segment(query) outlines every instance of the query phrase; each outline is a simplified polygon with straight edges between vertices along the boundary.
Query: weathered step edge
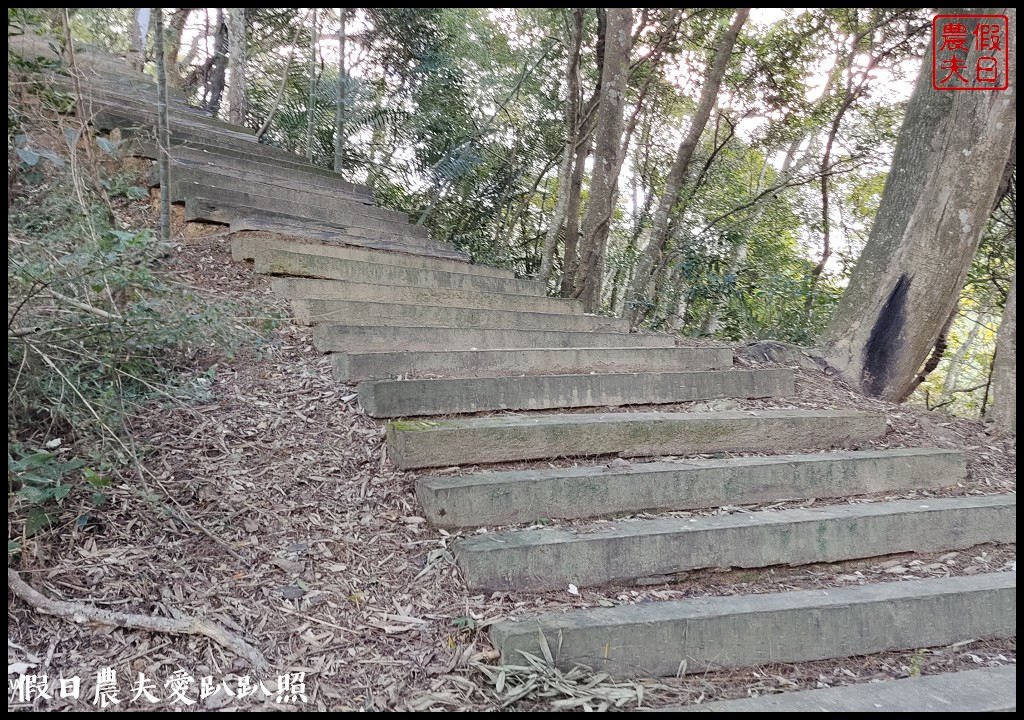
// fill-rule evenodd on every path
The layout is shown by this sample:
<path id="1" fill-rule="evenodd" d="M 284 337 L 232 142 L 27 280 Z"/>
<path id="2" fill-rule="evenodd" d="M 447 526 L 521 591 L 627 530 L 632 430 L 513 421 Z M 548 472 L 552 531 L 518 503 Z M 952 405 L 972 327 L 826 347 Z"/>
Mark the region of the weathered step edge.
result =
<path id="1" fill-rule="evenodd" d="M 620 347 L 624 344 L 636 347 L 673 347 L 675 340 L 670 336 L 639 334 L 522 330 L 503 328 L 468 329 L 458 328 L 427 328 L 420 326 L 388 326 L 380 327 L 335 325 L 316 325 L 313 333 L 314 345 L 320 352 L 392 352 L 401 350 L 418 351 L 441 351 L 569 347 Z"/>
<path id="2" fill-rule="evenodd" d="M 494 526 L 533 522 L 541 518 L 585 518 L 625 512 L 681 510 L 762 503 L 805 498 L 826 498 L 952 486 L 966 477 L 966 461 L 963 452 L 930 448 L 765 456 L 629 464 L 625 467 L 589 466 L 561 469 L 479 473 L 448 477 L 420 477 L 416 483 L 416 492 L 425 517 L 433 526 L 445 528 Z"/>
<path id="3" fill-rule="evenodd" d="M 355 301 L 317 298 L 291 300 L 292 313 L 297 323 L 310 325 L 328 323 L 381 326 L 396 325 L 419 325 L 425 327 L 458 327 L 468 329 L 492 327 L 515 329 L 556 331 L 628 333 L 627 320 L 593 315 L 479 308 L 467 308 L 427 304 L 398 304 L 387 302 Z M 540 297 L 530 295 L 522 297 Z"/>
<path id="4" fill-rule="evenodd" d="M 748 411 L 671 413 L 660 412 L 567 414 L 393 423 L 387 425 L 387 454 L 400 469 L 447 466 L 564 457 L 619 455 L 626 457 L 697 454 L 732 451 L 761 452 L 827 448 L 875 439 L 886 433 L 885 417 L 856 411 L 824 410 L 764 410 Z"/>
<path id="5" fill-rule="evenodd" d="M 570 528 L 546 528 L 477 535 L 458 541 L 453 550 L 469 589 L 493 591 L 553 590 L 569 586 L 599 586 L 647 578 L 670 577 L 678 573 L 713 567 L 753 568 L 841 561 L 909 552 L 939 552 L 970 547 L 987 542 L 1015 543 L 1016 513 L 1015 495 L 933 498 L 699 517 L 626 521 L 580 533 Z"/>
<path id="6" fill-rule="evenodd" d="M 504 664 L 522 664 L 521 650 L 543 658 L 540 642 L 541 631 L 558 667 L 566 670 L 579 665 L 621 676 L 665 676 L 778 662 L 800 662 L 916 648 L 943 646 L 966 640 L 1016 636 L 1016 572 L 1005 572 L 969 576 L 880 583 L 851 587 L 727 597 L 713 597 L 557 613 L 493 624 L 490 636 Z"/>
<path id="7" fill-rule="evenodd" d="M 759 398 L 788 396 L 795 392 L 793 371 L 787 368 L 758 370 L 725 370 L 655 373 L 552 375 L 535 375 L 515 377 L 393 380 L 363 382 L 358 388 L 360 406 L 372 417 L 403 417 L 466 413 L 496 410 L 537 410 L 566 408 L 664 404 L 723 398 Z"/>
<path id="8" fill-rule="evenodd" d="M 682 707 L 658 708 L 663 712 L 949 712 L 1016 712 L 1016 665 L 998 667 L 946 673 L 809 690 L 787 692 L 733 700 L 720 701 Z"/>
<path id="9" fill-rule="evenodd" d="M 281 192 L 264 194 L 248 188 L 242 189 L 215 186 L 208 183 L 191 182 L 186 178 L 171 177 L 171 202 L 186 203 L 186 219 L 216 222 L 226 222 L 212 215 L 220 208 L 243 208 L 268 216 L 289 216 L 336 228 L 352 236 L 430 247 L 436 244 L 423 228 L 408 224 L 366 218 L 362 216 L 347 212 L 336 204 L 311 197 L 304 198 L 307 202 L 283 197 Z M 266 192 L 272 192 L 267 188 L 257 188 Z M 197 202 L 198 197 L 204 199 L 204 203 Z M 195 200 L 190 205 L 189 199 Z M 204 217 L 209 212 L 212 216 Z"/>
<path id="10" fill-rule="evenodd" d="M 439 306 L 469 310 L 493 310 L 521 312 L 532 312 L 562 315 L 584 315 L 578 301 L 536 295 L 522 295 L 441 289 L 396 285 L 383 285 L 303 278 L 275 278 L 271 282 L 273 292 L 291 299 L 315 299 L 354 302 L 383 303 L 399 306 Z"/>
<path id="11" fill-rule="evenodd" d="M 400 376 L 472 377 L 530 374 L 576 374 L 580 373 L 664 372 L 726 369 L 732 366 L 732 351 L 728 348 L 642 348 L 630 347 L 592 348 L 551 348 L 499 350 L 466 350 L 450 352 L 413 351 L 366 353 L 336 353 L 332 355 L 333 371 L 336 381 L 347 382 L 392 378 Z"/>
<path id="12" fill-rule="evenodd" d="M 254 228 L 245 230 L 237 229 L 232 231 L 231 250 L 233 261 L 254 260 L 258 254 L 282 251 L 318 256 L 326 256 L 345 261 L 387 265 L 417 269 L 436 269 L 448 272 L 475 272 L 478 267 L 463 260 L 435 257 L 412 253 L 408 248 L 396 250 L 369 248 L 355 244 L 343 244 L 339 241 L 309 242 L 288 238 L 264 237 L 269 231 Z M 347 284 L 347 281 L 327 280 L 304 278 L 281 278 L 280 282 Z M 501 271 L 494 277 L 513 278 L 511 272 Z"/>
<path id="13" fill-rule="evenodd" d="M 304 157 L 288 154 L 267 153 L 266 149 L 275 150 L 271 145 L 256 145 L 247 152 L 243 147 L 230 147 L 216 144 L 212 138 L 180 132 L 171 134 L 171 152 L 172 158 L 178 149 L 184 149 L 195 156 L 206 155 L 210 160 L 225 158 L 232 164 L 244 166 L 252 163 L 259 167 L 281 171 L 291 177 L 317 179 L 350 194 L 364 204 L 373 205 L 377 203 L 368 187 L 351 183 L 343 179 L 341 175 L 322 167 L 308 164 Z M 157 145 L 151 129 L 123 128 L 123 134 L 131 140 L 123 149 L 127 154 L 150 159 L 158 159 Z"/>
<path id="14" fill-rule="evenodd" d="M 257 253 L 254 262 L 256 272 L 261 274 L 316 278 L 363 282 L 373 284 L 396 284 L 494 292 L 505 292 L 515 294 L 544 295 L 544 287 L 532 281 L 491 277 L 463 272 L 423 269 L 340 260 L 327 255 L 315 255 L 286 251 Z"/>

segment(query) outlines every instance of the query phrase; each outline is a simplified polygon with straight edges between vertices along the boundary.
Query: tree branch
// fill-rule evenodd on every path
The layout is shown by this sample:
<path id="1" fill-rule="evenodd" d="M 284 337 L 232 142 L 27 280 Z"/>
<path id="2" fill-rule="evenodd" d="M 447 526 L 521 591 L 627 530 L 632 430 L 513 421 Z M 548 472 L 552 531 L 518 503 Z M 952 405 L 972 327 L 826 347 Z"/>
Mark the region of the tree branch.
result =
<path id="1" fill-rule="evenodd" d="M 270 667 L 262 653 L 247 642 L 214 622 L 191 617 L 169 618 L 118 612 L 70 601 L 55 600 L 47 597 L 24 581 L 16 571 L 9 568 L 9 590 L 38 612 L 62 618 L 80 624 L 92 623 L 172 634 L 203 635 L 232 651 L 245 660 L 258 672 L 268 672 Z"/>

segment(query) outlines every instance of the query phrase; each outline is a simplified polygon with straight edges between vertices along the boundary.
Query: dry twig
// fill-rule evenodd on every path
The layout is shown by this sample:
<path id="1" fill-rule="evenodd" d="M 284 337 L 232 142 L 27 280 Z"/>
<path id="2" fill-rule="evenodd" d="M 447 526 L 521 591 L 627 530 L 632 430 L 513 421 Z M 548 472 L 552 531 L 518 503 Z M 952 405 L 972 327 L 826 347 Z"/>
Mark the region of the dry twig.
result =
<path id="1" fill-rule="evenodd" d="M 9 568 L 9 590 L 39 612 L 67 619 L 79 624 L 92 623 L 174 634 L 203 635 L 234 652 L 245 660 L 258 672 L 269 672 L 269 664 L 260 651 L 239 637 L 211 621 L 188 617 L 178 618 L 169 618 L 118 612 L 93 607 L 79 603 L 48 598 L 24 581 L 17 572 Z"/>

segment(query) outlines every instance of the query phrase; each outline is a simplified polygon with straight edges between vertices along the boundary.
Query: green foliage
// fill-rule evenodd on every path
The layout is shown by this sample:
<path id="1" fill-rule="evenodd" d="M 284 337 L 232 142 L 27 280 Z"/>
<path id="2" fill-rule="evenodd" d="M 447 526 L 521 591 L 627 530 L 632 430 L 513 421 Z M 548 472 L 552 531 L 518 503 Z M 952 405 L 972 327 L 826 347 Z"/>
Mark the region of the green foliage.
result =
<path id="1" fill-rule="evenodd" d="M 50 527 L 63 513 L 64 501 L 82 480 L 93 490 L 90 499 L 92 506 L 100 507 L 108 496 L 100 490 L 111 484 L 111 479 L 86 466 L 86 462 L 78 457 L 64 461 L 56 451 L 28 451 L 19 443 L 9 444 L 8 461 L 9 493 L 20 507 L 27 508 L 23 535 L 30 537 Z M 60 441 L 51 441 L 48 445 L 57 446 Z M 13 549 L 9 543 L 9 552 Z"/>

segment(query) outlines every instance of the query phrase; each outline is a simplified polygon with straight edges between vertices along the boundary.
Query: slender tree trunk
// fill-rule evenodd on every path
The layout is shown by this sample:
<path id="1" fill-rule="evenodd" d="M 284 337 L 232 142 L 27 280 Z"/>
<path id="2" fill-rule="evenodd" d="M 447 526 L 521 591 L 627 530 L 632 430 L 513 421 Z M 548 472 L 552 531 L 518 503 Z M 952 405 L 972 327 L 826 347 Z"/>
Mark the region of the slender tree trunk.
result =
<path id="1" fill-rule="evenodd" d="M 570 32 L 569 51 L 567 62 L 567 94 L 565 106 L 566 139 L 558 175 L 558 194 L 554 211 L 545 239 L 542 255 L 539 276 L 545 283 L 549 281 L 558 237 L 564 225 L 569 205 L 570 176 L 572 172 L 579 130 L 579 63 L 582 41 L 583 19 L 583 8 L 573 8 L 573 20 Z"/>
<path id="2" fill-rule="evenodd" d="M 157 85 L 157 130 L 159 150 L 158 155 L 158 170 L 160 185 L 160 237 L 162 242 L 169 244 L 171 233 L 170 195 L 171 197 L 170 179 L 169 136 L 167 98 L 167 84 L 163 38 L 164 30 L 162 8 L 155 8 L 155 45 Z"/>
<path id="3" fill-rule="evenodd" d="M 976 341 L 980 330 L 984 324 L 984 316 L 980 316 L 977 320 L 973 321 L 967 337 L 960 345 L 950 359 L 943 381 L 942 389 L 939 399 L 939 405 L 944 405 L 951 399 L 955 391 L 961 371 L 968 353 Z"/>
<path id="4" fill-rule="evenodd" d="M 246 13 L 245 8 L 233 8 L 228 11 L 229 70 L 230 80 L 228 99 L 229 107 L 229 121 L 237 125 L 244 125 L 248 111 L 247 74 Z"/>
<path id="5" fill-rule="evenodd" d="M 630 271 L 632 267 L 640 240 L 648 226 L 653 203 L 653 195 L 648 192 L 640 193 L 641 180 L 650 176 L 651 117 L 653 113 L 648 112 L 648 121 L 644 126 L 638 142 L 634 162 L 638 167 L 630 174 L 631 188 L 631 205 L 634 209 L 633 228 L 623 258 L 612 280 L 613 286 L 613 294 L 610 304 L 612 314 L 621 315 L 625 310 L 624 303 L 631 278 Z"/>
<path id="6" fill-rule="evenodd" d="M 347 74 L 345 59 L 346 45 L 346 16 L 347 8 L 339 8 L 339 31 L 338 90 L 335 117 L 334 172 L 342 173 L 346 138 L 345 133 L 346 90 Z"/>
<path id="7" fill-rule="evenodd" d="M 579 261 L 578 249 L 580 213 L 582 201 L 582 185 L 586 162 L 592 146 L 592 138 L 589 127 L 578 145 L 569 190 L 564 247 L 560 293 L 561 297 L 571 297 Z"/>
<path id="8" fill-rule="evenodd" d="M 307 159 L 312 163 L 313 157 L 314 135 L 314 123 L 317 81 L 316 67 L 318 34 L 317 21 L 317 9 L 313 8 L 310 43 L 309 78 L 309 88 L 307 106 L 307 131 L 306 154 Z"/>
<path id="9" fill-rule="evenodd" d="M 666 181 L 666 186 L 654 215 L 650 242 L 639 260 L 630 290 L 627 314 L 631 327 L 636 328 L 645 317 L 645 310 L 652 291 L 653 275 L 657 272 L 668 238 L 669 217 L 672 209 L 678 201 L 685 182 L 687 171 L 695 149 L 710 117 L 738 35 L 749 14 L 750 8 L 743 8 L 738 11 L 729 28 L 718 43 L 713 60 L 709 67 L 702 89 L 699 103 L 688 132 L 680 145 Z"/>
<path id="10" fill-rule="evenodd" d="M 223 9 L 218 8 L 216 19 L 217 30 L 215 34 L 213 57 L 207 82 L 208 91 L 205 109 L 216 115 L 219 111 L 226 82 L 226 73 L 228 62 L 228 37 L 227 26 L 224 20 Z"/>
<path id="11" fill-rule="evenodd" d="M 1015 134 L 1015 9 L 1000 12 L 1009 16 L 1009 89 L 1000 91 L 947 92 L 932 88 L 932 63 L 925 62 L 908 106 L 874 226 L 838 307 L 821 340 L 822 353 L 846 380 L 869 395 L 896 402 L 903 401 L 915 386 L 921 368 L 955 306 L 989 214 Z M 966 67 L 975 67 L 979 53 L 969 53 Z M 970 158 L 970 172 L 964 173 L 962 158 Z M 969 31 L 976 21 L 967 21 Z"/>
<path id="12" fill-rule="evenodd" d="M 284 97 L 287 85 L 288 75 L 295 56 L 295 51 L 298 38 L 311 10 L 309 10 L 300 21 L 298 26 L 293 34 L 289 43 L 289 53 L 284 67 L 282 71 L 281 81 L 279 85 L 274 101 L 268 113 L 267 117 L 256 133 L 257 140 L 260 140 L 269 128 Z"/>
<path id="13" fill-rule="evenodd" d="M 601 96 L 595 128 L 595 157 L 590 189 L 590 197 L 582 226 L 582 248 L 580 264 L 577 274 L 574 294 L 581 299 L 585 312 L 596 313 L 600 308 L 605 254 L 611 219 L 617 202 L 619 154 L 623 152 L 621 144 L 633 16 L 630 8 L 608 8 Z"/>
<path id="14" fill-rule="evenodd" d="M 861 72 L 860 81 L 854 86 L 853 73 L 853 64 L 866 33 L 860 33 L 851 38 L 849 49 L 845 56 L 846 84 L 843 100 L 830 126 L 825 145 L 820 168 L 820 189 L 822 200 L 822 250 L 819 262 L 811 272 L 805 302 L 805 311 L 809 319 L 813 307 L 817 285 L 831 255 L 830 181 L 832 152 L 845 114 L 853 104 L 863 93 L 871 71 L 875 66 L 876 58 L 869 54 L 866 66 Z M 857 9 L 853 10 L 856 18 Z"/>
<path id="15" fill-rule="evenodd" d="M 165 71 L 169 88 L 182 89 L 182 80 L 181 69 L 182 65 L 179 60 L 184 29 L 193 8 L 178 8 L 171 15 L 165 35 Z M 189 61 L 185 61 L 186 68 Z"/>
<path id="16" fill-rule="evenodd" d="M 136 8 L 134 14 L 134 20 L 130 29 L 129 46 L 127 59 L 130 68 L 137 72 L 141 72 L 144 66 L 146 57 L 146 41 L 151 15 L 151 8 Z"/>
<path id="17" fill-rule="evenodd" d="M 1015 306 L 1016 286 L 1016 275 L 1013 276 L 1005 306 L 1002 320 L 998 331 L 997 342 L 992 374 L 992 392 L 994 397 L 991 409 L 987 415 L 1002 432 L 1016 433 L 1016 382 L 1015 378 L 1016 366 Z"/>

